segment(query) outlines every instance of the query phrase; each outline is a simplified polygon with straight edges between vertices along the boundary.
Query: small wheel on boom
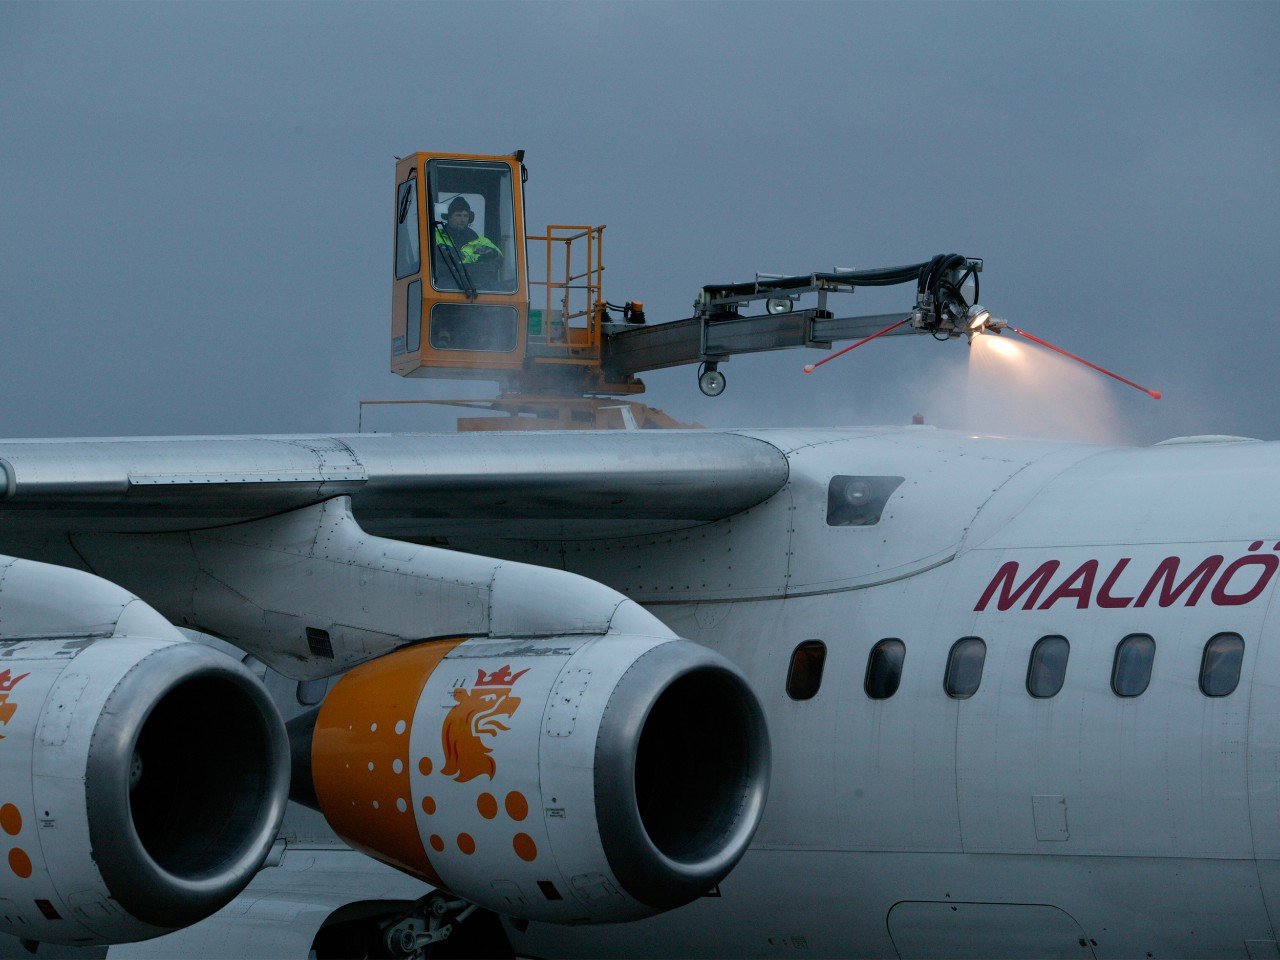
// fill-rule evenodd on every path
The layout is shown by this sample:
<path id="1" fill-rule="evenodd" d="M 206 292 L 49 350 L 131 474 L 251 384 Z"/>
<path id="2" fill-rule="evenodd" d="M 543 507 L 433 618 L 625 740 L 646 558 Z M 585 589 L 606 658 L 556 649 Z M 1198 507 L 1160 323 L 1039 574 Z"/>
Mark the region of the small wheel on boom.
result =
<path id="1" fill-rule="evenodd" d="M 709 397 L 717 397 L 724 391 L 726 384 L 725 376 L 719 372 L 716 363 L 705 363 L 700 366 L 698 381 L 699 388 L 703 394 Z"/>

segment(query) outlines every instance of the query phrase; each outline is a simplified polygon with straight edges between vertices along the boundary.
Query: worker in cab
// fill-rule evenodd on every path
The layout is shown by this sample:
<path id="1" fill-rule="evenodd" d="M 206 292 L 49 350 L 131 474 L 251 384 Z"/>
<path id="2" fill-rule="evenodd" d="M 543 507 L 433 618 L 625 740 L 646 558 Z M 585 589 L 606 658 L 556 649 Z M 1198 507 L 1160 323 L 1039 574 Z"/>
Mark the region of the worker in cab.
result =
<path id="1" fill-rule="evenodd" d="M 503 258 L 500 248 L 486 237 L 476 232 L 471 226 L 476 216 L 463 196 L 455 196 L 449 204 L 445 222 L 436 226 L 434 240 L 438 255 L 445 267 L 444 277 L 457 272 L 470 276 L 472 282 L 480 286 L 490 286 L 496 277 Z M 456 270 L 459 264 L 463 270 Z"/>

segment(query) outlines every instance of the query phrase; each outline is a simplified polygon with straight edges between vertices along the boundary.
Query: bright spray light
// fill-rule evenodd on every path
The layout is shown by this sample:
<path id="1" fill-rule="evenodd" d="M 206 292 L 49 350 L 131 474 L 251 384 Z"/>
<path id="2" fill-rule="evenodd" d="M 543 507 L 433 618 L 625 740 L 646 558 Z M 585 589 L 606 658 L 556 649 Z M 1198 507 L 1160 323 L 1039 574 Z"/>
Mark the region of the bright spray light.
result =
<path id="1" fill-rule="evenodd" d="M 1024 350 L 1016 343 L 998 336 L 985 336 L 981 341 L 985 348 L 994 354 L 1007 359 L 1022 359 Z"/>
<path id="2" fill-rule="evenodd" d="M 963 428 L 981 434 L 1109 443 L 1126 442 L 1127 434 L 1105 380 L 1071 360 L 1010 335 L 1008 331 L 996 336 L 989 327 L 982 336 L 976 336 L 968 352 Z"/>

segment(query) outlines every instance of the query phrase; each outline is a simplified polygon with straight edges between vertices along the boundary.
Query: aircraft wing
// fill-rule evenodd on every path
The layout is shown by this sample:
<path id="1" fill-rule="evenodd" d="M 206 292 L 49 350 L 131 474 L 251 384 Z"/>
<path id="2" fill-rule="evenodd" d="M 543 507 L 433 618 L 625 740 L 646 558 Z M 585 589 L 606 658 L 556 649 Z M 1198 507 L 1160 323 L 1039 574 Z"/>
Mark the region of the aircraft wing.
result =
<path id="1" fill-rule="evenodd" d="M 490 530 L 503 537 L 628 535 L 663 531 L 721 519 L 764 501 L 784 484 L 789 473 L 785 456 L 770 444 L 747 436 L 703 431 L 648 432 L 624 435 L 614 432 L 514 434 L 209 437 L 0 441 L 0 532 L 155 532 L 193 529 L 240 523 L 349 495 L 354 515 L 368 532 L 389 537 L 441 538 L 464 530 L 471 536 Z"/>
<path id="2" fill-rule="evenodd" d="M 709 648 L 682 638 L 642 606 L 589 575 L 476 550 L 485 540 L 567 541 L 666 535 L 734 517 L 772 498 L 789 480 L 785 453 L 761 439 L 732 432 L 583 433 L 144 438 L 0 441 L 0 783 L 25 785 L 0 797 L 9 873 L 0 872 L 0 929 L 27 940 L 83 945 L 135 942 L 191 928 L 238 898 L 271 852 L 289 798 L 314 806 L 347 844 L 424 883 L 505 913 L 563 923 L 633 920 L 692 901 L 719 882 L 744 854 L 763 811 L 770 755 L 762 710 L 742 669 Z M 690 749 L 685 730 L 696 714 L 728 752 L 711 764 L 690 754 L 670 764 L 636 766 L 638 750 L 675 756 Z M 264 663 L 294 682 L 304 711 L 286 730 L 278 705 L 254 671 Z M 639 797 L 685 794 L 697 809 L 638 810 Z M 190 640 L 184 629 L 229 641 L 235 655 Z M 475 553 L 442 548 L 456 535 Z"/>

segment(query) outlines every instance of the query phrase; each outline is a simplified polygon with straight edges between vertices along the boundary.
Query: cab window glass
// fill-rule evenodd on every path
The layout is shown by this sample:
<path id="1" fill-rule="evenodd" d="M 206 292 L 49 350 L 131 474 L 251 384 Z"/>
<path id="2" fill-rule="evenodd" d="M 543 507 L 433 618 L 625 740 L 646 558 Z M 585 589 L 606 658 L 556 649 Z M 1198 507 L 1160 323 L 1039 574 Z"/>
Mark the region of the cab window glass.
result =
<path id="1" fill-rule="evenodd" d="M 944 682 L 944 686 L 948 695 L 956 699 L 968 699 L 978 690 L 981 681 L 986 649 L 985 642 L 978 637 L 965 637 L 953 644 L 948 660 Z"/>
<path id="2" fill-rule="evenodd" d="M 864 683 L 864 689 L 868 697 L 877 700 L 887 699 L 893 696 L 900 684 L 905 654 L 905 644 L 898 638 L 888 638 L 880 641 L 873 647 L 870 653 Z"/>
<path id="3" fill-rule="evenodd" d="M 429 340 L 432 350 L 453 350 L 479 352 L 510 352 L 516 349 L 518 342 L 518 314 L 514 307 L 504 305 L 440 302 L 431 307 Z"/>
<path id="4" fill-rule="evenodd" d="M 396 219 L 396 269 L 395 274 L 397 279 L 409 276 L 418 272 L 420 268 L 420 246 L 418 212 L 417 182 L 416 174 L 399 185 L 397 192 Z"/>
<path id="5" fill-rule="evenodd" d="M 904 477 L 892 476 L 842 476 L 834 476 L 829 483 L 828 494 L 827 524 L 833 526 L 867 526 L 877 524 L 891 495 L 904 481 Z"/>
<path id="6" fill-rule="evenodd" d="M 1069 643 L 1063 636 L 1051 635 L 1044 637 L 1037 641 L 1032 650 L 1029 662 L 1026 684 L 1028 692 L 1035 698 L 1050 698 L 1056 695 L 1063 686 L 1069 653 Z"/>
<path id="7" fill-rule="evenodd" d="M 793 652 L 787 678 L 786 687 L 788 695 L 795 700 L 807 700 L 815 696 L 820 686 L 825 662 L 826 646 L 821 640 L 807 640 L 798 645 Z"/>
<path id="8" fill-rule="evenodd" d="M 1112 690 L 1121 697 L 1135 697 L 1141 695 L 1148 687 L 1150 680 L 1155 651 L 1155 641 L 1151 636 L 1144 634 L 1133 634 L 1124 638 L 1117 646 L 1113 663 Z"/>
<path id="9" fill-rule="evenodd" d="M 432 283 L 436 290 L 447 291 L 513 293 L 519 286 L 513 183 L 510 169 L 505 163 L 439 160 L 428 163 L 429 215 L 431 219 Z"/>
<path id="10" fill-rule="evenodd" d="M 422 328 L 422 287 L 421 280 L 416 280 L 407 285 L 406 322 L 406 344 L 408 352 L 415 353 L 420 349 Z"/>
<path id="11" fill-rule="evenodd" d="M 1204 648 L 1200 673 L 1200 689 L 1208 697 L 1224 697 L 1234 692 L 1239 682 L 1244 649 L 1244 641 L 1240 635 L 1232 633 L 1220 633 L 1211 638 Z"/>

